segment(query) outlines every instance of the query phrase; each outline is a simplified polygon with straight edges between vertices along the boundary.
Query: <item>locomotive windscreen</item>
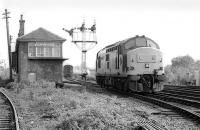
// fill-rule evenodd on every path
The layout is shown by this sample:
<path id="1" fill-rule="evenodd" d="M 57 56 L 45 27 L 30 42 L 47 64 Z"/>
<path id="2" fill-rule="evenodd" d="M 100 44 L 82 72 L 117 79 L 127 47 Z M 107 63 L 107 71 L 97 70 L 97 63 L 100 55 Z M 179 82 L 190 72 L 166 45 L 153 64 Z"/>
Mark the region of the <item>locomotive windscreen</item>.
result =
<path id="1" fill-rule="evenodd" d="M 137 37 L 137 38 L 129 40 L 125 43 L 125 48 L 126 50 L 130 50 L 140 47 L 150 47 L 154 48 L 159 49 L 159 46 L 152 40 L 148 38 L 144 37 Z"/>
<path id="2" fill-rule="evenodd" d="M 146 47 L 147 45 L 146 39 L 144 38 L 136 38 L 136 47 Z"/>
<path id="3" fill-rule="evenodd" d="M 146 47 L 147 46 L 147 42 L 145 38 L 141 37 L 143 38 L 138 37 L 140 38 L 132 39 L 130 40 L 125 43 L 125 49 L 129 50 L 130 49 L 134 49 L 140 47 Z"/>
<path id="4" fill-rule="evenodd" d="M 159 49 L 158 45 L 156 45 L 156 43 L 149 39 L 147 39 L 147 46 L 154 48 Z"/>

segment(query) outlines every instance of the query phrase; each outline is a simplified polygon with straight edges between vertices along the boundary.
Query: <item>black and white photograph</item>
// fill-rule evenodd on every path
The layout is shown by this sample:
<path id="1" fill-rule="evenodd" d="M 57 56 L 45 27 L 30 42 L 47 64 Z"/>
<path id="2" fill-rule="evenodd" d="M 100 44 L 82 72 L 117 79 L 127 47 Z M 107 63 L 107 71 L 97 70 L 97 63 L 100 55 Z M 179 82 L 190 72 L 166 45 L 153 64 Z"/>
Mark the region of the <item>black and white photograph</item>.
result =
<path id="1" fill-rule="evenodd" d="M 0 0 L 0 130 L 200 130 L 200 0 Z"/>

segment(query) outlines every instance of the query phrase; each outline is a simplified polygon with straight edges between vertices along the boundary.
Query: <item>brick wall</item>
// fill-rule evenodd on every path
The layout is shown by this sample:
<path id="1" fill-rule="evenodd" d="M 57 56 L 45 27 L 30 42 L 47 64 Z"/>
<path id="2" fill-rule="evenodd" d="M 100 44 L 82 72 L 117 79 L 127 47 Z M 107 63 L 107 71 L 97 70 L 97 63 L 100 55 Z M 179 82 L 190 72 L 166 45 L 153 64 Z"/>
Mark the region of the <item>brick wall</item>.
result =
<path id="1" fill-rule="evenodd" d="M 44 59 L 28 59 L 28 43 L 20 43 L 18 53 L 19 53 L 18 58 L 19 58 L 18 62 L 19 72 L 19 80 L 28 80 L 28 77 L 29 73 L 35 73 L 36 75 L 36 80 L 40 80 L 55 81 L 61 82 L 62 80 L 62 60 Z"/>
<path id="2" fill-rule="evenodd" d="M 28 74 L 27 72 L 28 68 L 28 43 L 19 43 L 18 54 L 18 67 L 19 71 L 18 76 L 19 76 L 19 80 L 27 80 Z"/>
<path id="3" fill-rule="evenodd" d="M 28 73 L 36 73 L 36 80 L 40 80 L 41 79 L 49 81 L 57 81 L 61 82 L 62 80 L 62 61 L 58 60 L 47 60 L 41 59 L 43 60 L 28 60 Z"/>

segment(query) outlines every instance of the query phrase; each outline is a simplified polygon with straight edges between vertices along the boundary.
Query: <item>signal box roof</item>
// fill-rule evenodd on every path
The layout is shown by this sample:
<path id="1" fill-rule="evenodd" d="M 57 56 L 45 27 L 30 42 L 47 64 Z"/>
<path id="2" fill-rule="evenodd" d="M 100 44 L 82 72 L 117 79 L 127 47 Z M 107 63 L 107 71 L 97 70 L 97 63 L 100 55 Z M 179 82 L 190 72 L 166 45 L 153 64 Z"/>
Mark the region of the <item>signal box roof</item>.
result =
<path id="1" fill-rule="evenodd" d="M 45 41 L 49 41 L 49 42 L 53 41 L 57 41 L 64 42 L 66 39 L 63 38 L 45 29 L 40 27 L 40 28 L 37 29 L 29 33 L 18 38 L 17 41 L 22 42 L 39 41 L 37 42 L 41 41 L 39 42 Z"/>

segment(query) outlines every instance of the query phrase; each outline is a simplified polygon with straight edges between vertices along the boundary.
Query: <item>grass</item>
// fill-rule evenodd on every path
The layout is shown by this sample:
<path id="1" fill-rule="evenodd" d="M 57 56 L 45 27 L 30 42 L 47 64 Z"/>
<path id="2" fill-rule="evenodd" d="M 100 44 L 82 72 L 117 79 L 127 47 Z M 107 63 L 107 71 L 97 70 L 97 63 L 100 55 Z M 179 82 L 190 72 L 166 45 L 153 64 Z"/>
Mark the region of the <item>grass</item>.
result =
<path id="1" fill-rule="evenodd" d="M 134 129 L 138 125 L 134 122 L 138 122 L 134 111 L 136 111 L 130 101 L 126 99 L 121 98 L 121 99 L 114 96 L 109 96 L 101 94 L 90 93 L 85 91 L 85 87 L 79 86 L 75 86 L 71 87 L 69 86 L 65 86 L 64 89 L 59 88 L 55 88 L 55 84 L 43 81 L 39 82 L 31 83 L 25 81 L 18 83 L 12 83 L 6 86 L 10 88 L 8 92 L 14 101 L 15 105 L 16 105 L 20 123 L 20 128 L 23 130 L 85 130 L 89 130 L 93 129 L 98 130 L 105 130 L 109 129 L 113 130 L 118 129 Z M 83 90 L 79 89 L 82 88 Z"/>

